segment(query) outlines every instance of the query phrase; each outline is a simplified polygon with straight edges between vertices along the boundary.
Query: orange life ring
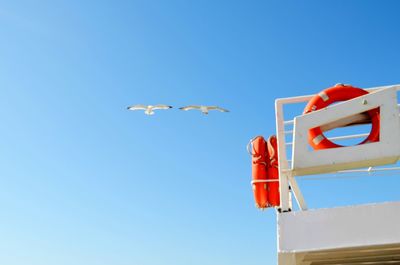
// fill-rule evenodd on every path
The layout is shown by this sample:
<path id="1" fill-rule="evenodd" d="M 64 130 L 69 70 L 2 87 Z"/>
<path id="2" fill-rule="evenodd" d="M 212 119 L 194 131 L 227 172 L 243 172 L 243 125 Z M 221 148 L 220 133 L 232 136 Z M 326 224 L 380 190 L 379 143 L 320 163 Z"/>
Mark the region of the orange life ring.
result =
<path id="1" fill-rule="evenodd" d="M 349 100 L 369 93 L 365 90 L 348 85 L 338 85 L 326 89 L 314 96 L 308 103 L 304 110 L 304 114 L 324 108 L 331 104 L 336 102 Z M 320 127 L 316 127 L 309 130 L 308 136 L 309 144 L 316 150 L 329 148 L 344 147 L 335 143 L 326 138 L 324 134 Z M 358 144 L 362 144 L 379 141 L 380 121 L 379 108 L 375 108 L 366 112 L 369 116 L 372 124 L 370 133 L 366 139 Z"/>
<path id="2" fill-rule="evenodd" d="M 275 136 L 271 136 L 267 141 L 261 136 L 257 136 L 251 140 L 252 149 L 251 153 L 252 157 L 252 186 L 257 209 L 258 208 L 266 208 L 280 205 L 279 188 L 279 178 L 278 163 L 277 142 Z"/>
<path id="3" fill-rule="evenodd" d="M 272 181 L 268 183 L 268 201 L 271 207 L 272 206 L 279 206 L 280 204 L 279 181 L 278 158 L 277 139 L 275 135 L 268 137 L 267 144 L 268 154 L 269 158 L 269 162 L 267 166 L 268 170 L 267 180 L 272 180 Z"/>
<path id="4" fill-rule="evenodd" d="M 251 151 L 252 159 L 252 186 L 255 202 L 257 208 L 265 208 L 269 207 L 268 198 L 267 173 L 268 175 L 267 166 L 268 159 L 267 146 L 265 140 L 262 136 L 258 136 L 251 140 L 252 148 L 252 153 Z"/>

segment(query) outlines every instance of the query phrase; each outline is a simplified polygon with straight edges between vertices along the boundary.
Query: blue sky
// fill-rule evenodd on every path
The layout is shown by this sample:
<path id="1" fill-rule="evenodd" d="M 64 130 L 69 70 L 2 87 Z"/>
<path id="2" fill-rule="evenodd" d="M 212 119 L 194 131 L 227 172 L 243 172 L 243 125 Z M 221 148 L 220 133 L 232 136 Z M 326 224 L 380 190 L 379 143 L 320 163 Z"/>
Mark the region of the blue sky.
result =
<path id="1" fill-rule="evenodd" d="M 170 1 L 0 1 L 0 106 L 0 162 L 0 263 L 9 265 L 36 264 L 114 265 L 209 264 L 274 264 L 276 260 L 276 216 L 273 210 L 262 212 L 254 207 L 250 183 L 250 158 L 244 149 L 248 140 L 257 134 L 269 135 L 275 132 L 274 103 L 275 98 L 315 93 L 338 82 L 349 83 L 359 87 L 369 87 L 399 83 L 400 64 L 398 11 L 400 4 L 395 1 Z M 394 176 L 299 182 L 310 208 L 315 208 L 400 199 L 397 187 L 400 183 Z M 211 113 L 208 117 L 195 112 L 164 111 L 150 117 L 138 112 L 127 112 L 126 105 L 137 104 L 169 104 L 177 107 L 189 104 L 216 104 L 230 109 L 231 113 Z"/>

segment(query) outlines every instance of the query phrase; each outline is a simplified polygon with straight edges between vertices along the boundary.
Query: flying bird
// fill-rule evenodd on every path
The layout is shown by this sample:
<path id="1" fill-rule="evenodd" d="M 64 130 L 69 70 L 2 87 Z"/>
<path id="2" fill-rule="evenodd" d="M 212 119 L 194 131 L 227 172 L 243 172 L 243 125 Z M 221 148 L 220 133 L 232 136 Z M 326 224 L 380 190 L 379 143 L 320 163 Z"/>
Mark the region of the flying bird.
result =
<path id="1" fill-rule="evenodd" d="M 181 110 L 186 110 L 184 111 L 191 110 L 196 109 L 194 110 L 199 110 L 204 114 L 208 114 L 209 110 L 217 110 L 223 112 L 229 112 L 229 110 L 221 108 L 217 106 L 200 106 L 190 105 L 192 106 L 187 106 L 179 108 Z"/>
<path id="2" fill-rule="evenodd" d="M 129 110 L 133 110 L 131 111 L 138 110 L 144 110 L 144 113 L 147 115 L 151 115 L 155 114 L 154 110 L 161 109 L 168 109 L 172 108 L 172 106 L 159 104 L 160 105 L 133 105 L 126 108 Z"/>

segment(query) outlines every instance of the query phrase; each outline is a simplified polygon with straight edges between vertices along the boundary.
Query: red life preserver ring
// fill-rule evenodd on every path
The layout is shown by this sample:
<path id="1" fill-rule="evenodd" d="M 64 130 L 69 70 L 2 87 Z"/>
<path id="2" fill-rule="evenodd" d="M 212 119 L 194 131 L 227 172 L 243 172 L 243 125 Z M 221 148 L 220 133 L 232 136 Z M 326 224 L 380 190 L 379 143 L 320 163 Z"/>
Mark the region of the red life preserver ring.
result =
<path id="1" fill-rule="evenodd" d="M 255 202 L 257 208 L 265 208 L 269 207 L 268 198 L 268 193 L 267 176 L 268 172 L 267 167 L 268 158 L 267 147 L 265 140 L 262 136 L 258 136 L 251 140 L 252 150 L 251 154 L 252 156 L 252 186 Z"/>
<path id="2" fill-rule="evenodd" d="M 277 139 L 275 135 L 269 137 L 267 141 L 267 145 L 269 160 L 269 164 L 267 165 L 268 169 L 268 174 L 267 179 L 272 181 L 268 183 L 268 200 L 270 205 L 273 206 L 280 206 L 279 179 L 278 158 Z"/>
<path id="3" fill-rule="evenodd" d="M 276 136 L 271 136 L 267 141 L 261 136 L 257 136 L 250 141 L 250 145 L 252 146 L 252 151 L 250 152 L 252 156 L 252 187 L 257 208 L 266 208 L 280 205 L 279 188 L 279 182 L 278 159 Z"/>
<path id="4" fill-rule="evenodd" d="M 365 90 L 348 85 L 337 85 L 324 90 L 313 97 L 308 103 L 304 110 L 304 114 L 324 108 L 331 104 L 336 102 L 349 100 L 369 93 Z M 324 136 L 323 132 L 320 127 L 316 127 L 309 130 L 308 136 L 309 144 L 316 150 L 329 148 L 344 147 L 335 143 L 334 143 Z M 370 133 L 366 139 L 358 144 L 362 144 L 379 141 L 380 121 L 379 108 L 375 108 L 366 112 L 369 116 L 371 120 L 372 125 Z"/>

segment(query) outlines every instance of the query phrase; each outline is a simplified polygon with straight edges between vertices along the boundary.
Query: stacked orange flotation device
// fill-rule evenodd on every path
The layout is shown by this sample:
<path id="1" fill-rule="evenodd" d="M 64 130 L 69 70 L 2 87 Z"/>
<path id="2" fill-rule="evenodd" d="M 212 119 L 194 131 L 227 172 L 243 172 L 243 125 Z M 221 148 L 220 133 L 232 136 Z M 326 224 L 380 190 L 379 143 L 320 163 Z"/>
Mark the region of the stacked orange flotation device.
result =
<path id="1" fill-rule="evenodd" d="M 267 141 L 261 136 L 257 136 L 250 141 L 251 151 L 249 150 L 252 156 L 252 185 L 256 207 L 264 209 L 265 208 L 278 206 L 280 205 L 279 184 L 278 157 L 276 136 L 269 137 Z"/>
<path id="2" fill-rule="evenodd" d="M 319 110 L 324 108 L 328 106 L 333 103 L 337 102 L 344 101 L 368 94 L 368 91 L 348 85 L 339 84 L 324 90 L 313 97 L 308 103 L 304 110 L 304 114 Z M 324 136 L 322 129 L 320 127 L 316 127 L 309 130 L 309 136 L 308 134 L 309 144 L 316 150 L 331 148 L 341 147 L 343 146 L 334 143 Z M 375 108 L 366 112 L 370 119 L 372 124 L 370 133 L 368 137 L 358 144 L 362 144 L 379 141 L 380 121 L 379 108 Z"/>

